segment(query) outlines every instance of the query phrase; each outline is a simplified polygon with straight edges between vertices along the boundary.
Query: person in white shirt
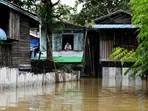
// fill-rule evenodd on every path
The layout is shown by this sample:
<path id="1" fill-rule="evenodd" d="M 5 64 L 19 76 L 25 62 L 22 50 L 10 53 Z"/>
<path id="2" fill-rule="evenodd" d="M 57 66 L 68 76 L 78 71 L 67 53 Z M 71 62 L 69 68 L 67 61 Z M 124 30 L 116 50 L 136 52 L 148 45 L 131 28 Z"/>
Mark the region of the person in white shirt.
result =
<path id="1" fill-rule="evenodd" d="M 66 50 L 71 50 L 72 49 L 71 45 L 67 42 L 64 48 Z"/>

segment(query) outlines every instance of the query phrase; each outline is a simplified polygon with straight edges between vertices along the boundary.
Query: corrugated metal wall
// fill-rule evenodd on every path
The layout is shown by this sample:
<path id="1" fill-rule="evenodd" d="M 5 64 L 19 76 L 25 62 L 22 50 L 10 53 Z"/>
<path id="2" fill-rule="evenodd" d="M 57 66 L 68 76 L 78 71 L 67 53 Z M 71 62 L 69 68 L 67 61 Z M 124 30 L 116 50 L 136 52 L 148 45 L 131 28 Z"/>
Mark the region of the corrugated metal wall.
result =
<path id="1" fill-rule="evenodd" d="M 113 47 L 113 36 L 111 35 L 101 34 L 100 39 L 100 59 L 103 60 L 109 59 L 108 58 L 111 53 L 112 53 Z"/>

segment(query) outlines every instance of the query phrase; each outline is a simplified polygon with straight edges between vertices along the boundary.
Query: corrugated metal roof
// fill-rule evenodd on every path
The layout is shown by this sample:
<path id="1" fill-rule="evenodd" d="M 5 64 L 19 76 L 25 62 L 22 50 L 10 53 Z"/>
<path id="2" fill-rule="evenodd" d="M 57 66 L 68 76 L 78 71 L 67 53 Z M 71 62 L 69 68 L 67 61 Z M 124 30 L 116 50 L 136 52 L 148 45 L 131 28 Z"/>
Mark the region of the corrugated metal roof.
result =
<path id="1" fill-rule="evenodd" d="M 92 25 L 92 28 L 99 29 L 119 29 L 132 28 L 136 28 L 136 26 L 129 24 L 104 24 L 106 25 L 100 24 L 95 24 L 97 25 Z"/>

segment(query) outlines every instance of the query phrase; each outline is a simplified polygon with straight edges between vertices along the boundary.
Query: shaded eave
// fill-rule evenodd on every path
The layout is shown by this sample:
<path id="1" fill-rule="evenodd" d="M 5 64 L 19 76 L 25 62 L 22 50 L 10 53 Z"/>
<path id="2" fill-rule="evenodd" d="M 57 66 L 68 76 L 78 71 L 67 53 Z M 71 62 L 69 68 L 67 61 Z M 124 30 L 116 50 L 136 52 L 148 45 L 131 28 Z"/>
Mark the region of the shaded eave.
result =
<path id="1" fill-rule="evenodd" d="M 40 22 L 40 21 L 36 15 L 37 14 L 34 14 L 25 10 L 14 4 L 7 1 L 1 0 L 0 0 L 0 4 L 2 4 L 18 12 L 20 12 L 20 13 L 25 15 L 35 20 L 36 21 Z"/>
<path id="2" fill-rule="evenodd" d="M 77 24 L 66 22 L 62 22 L 65 24 L 71 25 L 82 28 L 84 28 L 86 27 L 78 24 Z"/>
<path id="3" fill-rule="evenodd" d="M 93 34 L 100 32 L 100 30 L 107 30 L 105 31 L 109 30 L 107 31 L 111 30 L 109 31 L 116 30 L 120 30 L 124 29 L 122 30 L 126 29 L 133 30 L 137 30 L 138 28 L 139 27 L 131 24 L 96 24 L 94 25 L 93 25 L 87 29 L 87 31 L 90 35 L 90 33 Z"/>
<path id="4" fill-rule="evenodd" d="M 79 24 L 72 23 L 65 21 L 57 21 L 56 20 L 57 24 L 64 25 L 70 25 L 78 28 L 82 28 L 85 29 L 86 27 Z"/>
<path id="5" fill-rule="evenodd" d="M 107 18 L 111 18 L 109 17 L 122 13 L 126 14 L 130 16 L 131 16 L 131 13 L 126 11 L 121 10 L 117 10 L 119 11 L 116 11 L 112 13 L 105 15 L 95 19 L 94 21 L 97 22 L 101 21 Z"/>

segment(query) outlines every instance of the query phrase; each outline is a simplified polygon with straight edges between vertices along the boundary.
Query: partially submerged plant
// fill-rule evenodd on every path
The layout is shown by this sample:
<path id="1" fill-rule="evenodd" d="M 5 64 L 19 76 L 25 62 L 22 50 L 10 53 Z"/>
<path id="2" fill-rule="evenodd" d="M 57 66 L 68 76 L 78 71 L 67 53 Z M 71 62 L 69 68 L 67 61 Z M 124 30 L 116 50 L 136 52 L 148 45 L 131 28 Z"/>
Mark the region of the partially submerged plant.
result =
<path id="1" fill-rule="evenodd" d="M 118 47 L 116 48 L 114 48 L 113 52 L 109 57 L 109 59 L 113 60 L 117 60 L 121 61 L 121 63 L 122 67 L 125 63 L 133 63 L 135 64 L 131 66 L 125 73 L 126 75 L 130 70 L 132 74 L 137 75 L 138 74 L 139 76 L 139 68 L 137 71 L 138 64 L 140 63 L 138 58 L 137 57 L 136 52 L 132 50 L 128 50 L 124 48 Z"/>
<path id="2" fill-rule="evenodd" d="M 69 64 L 67 64 L 65 65 L 59 69 L 56 69 L 55 72 L 57 74 L 62 73 L 60 74 L 68 73 L 72 73 L 73 71 L 73 65 Z"/>
<path id="3" fill-rule="evenodd" d="M 113 53 L 110 55 L 109 59 L 113 60 L 117 60 L 121 61 L 121 64 L 123 67 L 124 63 L 132 63 L 134 64 L 130 67 L 129 68 L 125 73 L 125 76 L 129 71 L 132 75 L 137 76 L 139 76 L 143 78 L 147 74 L 148 70 L 148 64 L 147 60 L 148 61 L 146 57 L 144 58 L 142 57 L 148 55 L 148 53 L 144 53 L 147 51 L 142 50 L 142 47 L 140 51 L 137 49 L 136 51 L 130 50 L 130 51 L 126 49 L 119 47 L 115 48 L 114 47 Z"/>
<path id="4" fill-rule="evenodd" d="M 67 64 L 63 66 L 60 70 L 65 73 L 71 73 L 73 70 L 73 66 L 69 64 Z"/>
<path id="5" fill-rule="evenodd" d="M 124 48 L 118 47 L 116 48 L 114 48 L 112 53 L 109 57 L 109 59 L 113 60 L 117 60 L 121 61 L 121 63 L 123 66 L 125 62 L 135 62 L 137 60 L 135 51 L 131 50 L 128 50 Z"/>

